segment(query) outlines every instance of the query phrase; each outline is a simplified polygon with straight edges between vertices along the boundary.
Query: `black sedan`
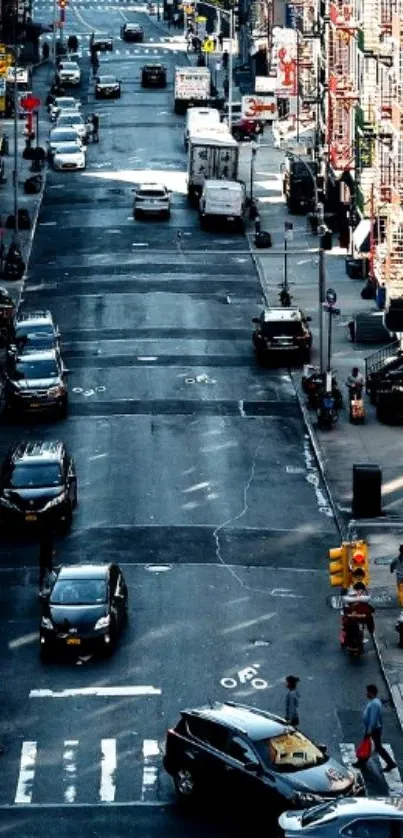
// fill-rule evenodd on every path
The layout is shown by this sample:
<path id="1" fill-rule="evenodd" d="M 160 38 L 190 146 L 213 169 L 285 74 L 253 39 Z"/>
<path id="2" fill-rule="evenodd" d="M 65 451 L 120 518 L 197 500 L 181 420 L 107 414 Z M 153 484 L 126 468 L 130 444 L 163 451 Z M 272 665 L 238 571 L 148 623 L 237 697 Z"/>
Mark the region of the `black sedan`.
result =
<path id="1" fill-rule="evenodd" d="M 50 592 L 43 600 L 43 608 L 40 629 L 40 648 L 42 657 L 46 659 L 59 649 L 81 653 L 85 651 L 98 651 L 108 654 L 114 650 L 118 637 L 127 617 L 128 603 L 127 587 L 122 572 L 117 564 L 78 564 L 61 567 L 54 580 Z"/>
<path id="2" fill-rule="evenodd" d="M 286 809 L 309 807 L 329 799 L 352 796 L 360 796 L 365 793 L 363 784 L 358 774 L 348 769 L 328 756 L 324 747 L 319 747 L 284 720 L 266 711 L 238 704 L 216 702 L 208 706 L 183 711 L 180 720 L 167 734 L 164 767 L 173 778 L 179 799 L 190 801 L 200 795 L 225 794 L 229 801 L 238 796 L 242 806 L 247 800 L 249 806 L 260 806 L 274 814 Z"/>
<path id="3" fill-rule="evenodd" d="M 144 31 L 142 27 L 138 24 L 134 23 L 125 23 L 121 28 L 120 33 L 121 39 L 125 41 L 138 42 L 142 42 L 144 39 Z"/>
<path id="4" fill-rule="evenodd" d="M 95 36 L 90 39 L 90 45 L 91 51 L 96 52 L 102 52 L 113 51 L 113 39 L 108 37 L 99 36 Z"/>
<path id="5" fill-rule="evenodd" d="M 102 75 L 96 77 L 94 91 L 96 99 L 107 98 L 120 98 L 121 94 L 121 82 L 114 75 Z"/>
<path id="6" fill-rule="evenodd" d="M 141 83 L 143 87 L 165 87 L 167 83 L 167 72 L 165 67 L 160 64 L 155 63 L 142 66 L 141 77 Z"/>
<path id="7" fill-rule="evenodd" d="M 0 473 L 0 518 L 2 524 L 19 532 L 22 526 L 33 528 L 39 527 L 51 530 L 55 528 L 67 531 L 72 523 L 73 510 L 77 503 L 77 480 L 74 461 L 69 455 L 63 443 L 51 440 L 44 442 L 31 440 L 15 444 L 10 449 L 2 465 Z"/>
<path id="8" fill-rule="evenodd" d="M 61 417 L 66 415 L 68 404 L 68 396 L 67 375 L 69 371 L 65 367 L 57 349 L 51 350 L 39 350 L 19 355 L 10 354 L 6 378 L 6 404 L 9 412 L 20 412 L 43 413 L 57 412 Z"/>

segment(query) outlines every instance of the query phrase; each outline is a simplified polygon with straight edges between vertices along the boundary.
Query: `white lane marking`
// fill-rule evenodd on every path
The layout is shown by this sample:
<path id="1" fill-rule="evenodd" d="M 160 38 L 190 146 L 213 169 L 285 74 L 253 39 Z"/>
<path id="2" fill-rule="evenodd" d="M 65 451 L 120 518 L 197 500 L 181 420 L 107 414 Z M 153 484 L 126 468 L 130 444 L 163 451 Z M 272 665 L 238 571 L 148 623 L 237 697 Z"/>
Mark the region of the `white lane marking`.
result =
<path id="1" fill-rule="evenodd" d="M 115 781 L 116 773 L 116 739 L 103 739 L 101 742 L 101 770 L 100 793 L 100 801 L 109 803 L 115 801 L 116 785 Z"/>
<path id="2" fill-rule="evenodd" d="M 385 780 L 388 786 L 390 797 L 403 797 L 403 785 L 399 769 L 397 767 L 391 771 L 384 774 Z M 395 760 L 393 750 L 389 743 L 384 745 L 386 750 L 392 758 L 394 762 Z"/>
<path id="3" fill-rule="evenodd" d="M 14 803 L 19 804 L 30 804 L 32 800 L 34 778 L 35 776 L 35 767 L 37 752 L 37 743 L 34 741 L 24 741 L 22 744 L 20 762 L 20 767 Z"/>
<path id="4" fill-rule="evenodd" d="M 64 742 L 63 763 L 63 795 L 65 803 L 74 803 L 76 796 L 77 758 L 78 740 L 67 740 Z"/>
<path id="5" fill-rule="evenodd" d="M 55 221 L 50 221 L 48 222 L 42 222 L 38 225 L 41 226 L 57 226 L 57 222 Z"/>
<path id="6" fill-rule="evenodd" d="M 55 691 L 48 689 L 34 689 L 29 692 L 29 698 L 55 698 L 78 697 L 92 696 L 103 697 L 157 695 L 161 695 L 161 689 L 150 686 L 128 686 L 124 687 L 92 687 L 65 689 L 60 691 Z"/>
<path id="7" fill-rule="evenodd" d="M 144 762 L 142 783 L 141 800 L 143 801 L 153 793 L 158 777 L 158 768 L 156 759 L 159 755 L 159 750 L 158 741 L 154 740 L 143 740 L 143 754 Z"/>

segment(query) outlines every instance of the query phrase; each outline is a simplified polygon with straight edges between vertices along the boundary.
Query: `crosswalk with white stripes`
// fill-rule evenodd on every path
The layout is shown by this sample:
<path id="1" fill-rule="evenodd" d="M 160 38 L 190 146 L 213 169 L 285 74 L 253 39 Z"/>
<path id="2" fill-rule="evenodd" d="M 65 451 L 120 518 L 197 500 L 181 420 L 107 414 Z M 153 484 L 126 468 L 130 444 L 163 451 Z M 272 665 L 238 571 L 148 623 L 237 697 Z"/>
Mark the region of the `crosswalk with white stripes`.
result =
<path id="1" fill-rule="evenodd" d="M 168 779 L 161 794 L 161 782 L 163 744 L 153 739 L 144 739 L 139 748 L 127 749 L 121 741 L 113 738 L 106 738 L 101 740 L 94 753 L 89 754 L 87 745 L 78 739 L 67 739 L 57 749 L 57 760 L 54 756 L 55 747 L 48 749 L 36 741 L 23 741 L 19 758 L 18 775 L 11 802 L 16 806 L 43 805 L 58 803 L 66 805 L 82 804 L 94 805 L 98 804 L 163 802 L 169 800 L 170 786 Z M 399 768 L 383 775 L 385 786 L 383 793 L 395 797 L 403 797 L 403 785 Z M 354 743 L 339 743 L 341 762 L 349 769 L 356 760 Z M 48 783 L 41 778 L 41 773 L 51 763 L 52 778 L 57 780 L 60 799 L 48 798 Z M 86 794 L 85 777 L 89 770 L 96 777 L 91 793 Z M 130 780 L 129 800 L 126 791 L 121 799 L 118 779 Z M 83 766 L 83 757 L 90 759 L 96 757 L 98 765 Z M 119 758 L 126 760 L 124 771 L 119 774 Z M 393 749 L 387 743 L 386 748 L 393 758 Z"/>
<path id="2" fill-rule="evenodd" d="M 137 47 L 127 48 L 116 47 L 112 53 L 101 54 L 101 62 L 107 62 L 115 56 L 128 55 L 126 56 L 145 55 L 176 55 L 186 50 L 186 45 L 179 42 L 173 42 L 172 39 L 164 37 L 158 38 L 150 37 L 146 44 Z M 79 38 L 79 52 L 81 56 L 90 56 L 89 42 L 91 35 L 82 35 L 77 38 Z M 46 33 L 39 38 L 42 45 L 45 42 L 51 45 L 53 37 L 52 33 Z"/>

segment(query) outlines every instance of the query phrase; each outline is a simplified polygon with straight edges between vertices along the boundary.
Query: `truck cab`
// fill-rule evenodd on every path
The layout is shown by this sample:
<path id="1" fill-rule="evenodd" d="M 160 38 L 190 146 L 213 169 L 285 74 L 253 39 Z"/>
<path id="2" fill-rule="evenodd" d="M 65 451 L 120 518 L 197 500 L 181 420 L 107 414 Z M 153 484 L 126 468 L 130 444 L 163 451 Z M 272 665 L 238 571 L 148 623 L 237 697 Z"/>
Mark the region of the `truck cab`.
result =
<path id="1" fill-rule="evenodd" d="M 288 210 L 293 214 L 306 213 L 313 209 L 315 204 L 315 183 L 318 172 L 318 168 L 317 163 L 310 158 L 291 155 L 287 155 L 283 168 L 283 191 L 286 201 Z"/>

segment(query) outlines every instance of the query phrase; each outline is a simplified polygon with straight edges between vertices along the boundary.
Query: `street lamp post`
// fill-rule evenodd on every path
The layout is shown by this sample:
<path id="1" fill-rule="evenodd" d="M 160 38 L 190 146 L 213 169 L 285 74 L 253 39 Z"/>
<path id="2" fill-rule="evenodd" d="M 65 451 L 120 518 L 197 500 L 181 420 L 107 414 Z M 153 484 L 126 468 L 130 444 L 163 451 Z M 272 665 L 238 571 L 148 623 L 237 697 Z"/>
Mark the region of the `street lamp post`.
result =
<path id="1" fill-rule="evenodd" d="M 251 146 L 251 153 L 250 176 L 250 202 L 252 206 L 254 195 L 254 183 L 255 163 L 258 146 L 253 140 Z"/>
<path id="2" fill-rule="evenodd" d="M 232 126 L 232 114 L 233 110 L 232 106 L 233 92 L 233 50 L 234 28 L 234 14 L 233 10 L 218 9 L 214 5 L 203 0 L 203 5 L 212 9 L 216 12 L 219 21 L 221 21 L 221 15 L 229 15 L 229 51 L 228 72 L 229 76 L 228 81 L 228 119 L 229 129 L 231 132 Z"/>

